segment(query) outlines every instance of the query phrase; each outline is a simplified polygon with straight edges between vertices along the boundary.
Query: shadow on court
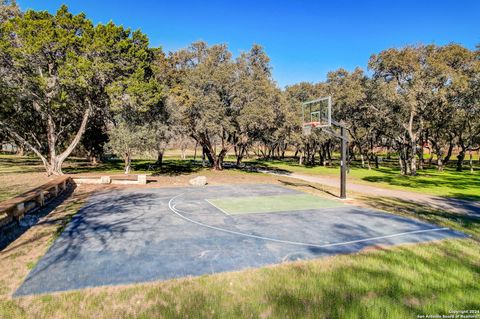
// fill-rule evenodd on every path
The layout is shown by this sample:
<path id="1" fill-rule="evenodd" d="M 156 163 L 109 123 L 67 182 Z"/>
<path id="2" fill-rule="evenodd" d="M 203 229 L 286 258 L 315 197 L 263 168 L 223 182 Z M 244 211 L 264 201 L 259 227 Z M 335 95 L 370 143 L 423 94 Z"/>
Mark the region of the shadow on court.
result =
<path id="1" fill-rule="evenodd" d="M 323 188 L 318 187 L 308 183 L 298 182 L 292 182 L 283 180 L 279 180 L 283 185 L 293 187 L 308 187 L 317 190 L 334 197 L 338 197 L 338 194 L 335 194 Z"/>
<path id="2" fill-rule="evenodd" d="M 306 193 L 280 186 L 254 184 L 242 185 L 209 186 L 200 188 L 171 188 L 114 190 L 95 194 L 75 216 L 16 292 L 16 296 L 68 290 L 104 285 L 125 284 L 192 276 L 257 267 L 288 261 L 355 252 L 370 246 L 421 242 L 453 237 L 465 237 L 461 233 L 403 217 L 337 203 L 329 208 L 320 208 L 316 202 L 309 208 L 310 198 L 296 209 L 282 210 L 282 200 L 303 199 Z M 269 212 L 257 213 L 248 203 L 250 197 L 261 205 L 261 197 L 269 197 L 262 209 Z M 246 202 L 243 210 L 237 208 L 234 215 L 227 213 L 243 198 Z"/>
<path id="3" fill-rule="evenodd" d="M 64 193 L 54 199 L 41 209 L 36 211 L 30 212 L 25 216 L 21 222 L 17 222 L 11 223 L 8 227 L 4 227 L 0 228 L 0 251 L 9 251 L 4 249 L 21 236 L 33 226 L 39 224 L 46 223 L 39 220 L 43 217 L 46 216 L 56 209 L 55 208 L 61 204 L 70 196 L 71 196 L 76 186 L 70 186 Z M 51 223 L 57 221 L 52 221 Z"/>

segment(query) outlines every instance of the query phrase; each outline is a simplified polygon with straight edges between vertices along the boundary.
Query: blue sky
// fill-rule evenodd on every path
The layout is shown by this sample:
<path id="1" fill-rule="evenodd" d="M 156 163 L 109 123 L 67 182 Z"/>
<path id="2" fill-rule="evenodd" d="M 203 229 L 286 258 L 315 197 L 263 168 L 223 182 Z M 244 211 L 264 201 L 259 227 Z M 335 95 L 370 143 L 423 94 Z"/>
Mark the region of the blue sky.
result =
<path id="1" fill-rule="evenodd" d="M 327 72 L 342 67 L 352 71 L 357 65 L 365 69 L 370 55 L 390 47 L 399 47 L 409 44 L 429 43 L 444 44 L 455 42 L 472 49 L 480 42 L 480 1 L 476 0 L 374 1 L 309 1 L 305 0 L 275 1 L 192 1 L 174 0 L 166 1 L 138 0 L 134 1 L 90 0 L 17 0 L 22 9 L 46 10 L 55 12 L 61 4 L 66 4 L 73 13 L 85 12 L 95 23 L 112 21 L 134 29 L 140 29 L 149 36 L 152 46 L 161 46 L 166 51 L 182 48 L 197 40 L 204 40 L 210 44 L 226 43 L 235 55 L 250 48 L 254 42 L 262 45 L 270 57 L 274 76 L 280 86 L 306 81 L 317 82 L 325 79 Z"/>

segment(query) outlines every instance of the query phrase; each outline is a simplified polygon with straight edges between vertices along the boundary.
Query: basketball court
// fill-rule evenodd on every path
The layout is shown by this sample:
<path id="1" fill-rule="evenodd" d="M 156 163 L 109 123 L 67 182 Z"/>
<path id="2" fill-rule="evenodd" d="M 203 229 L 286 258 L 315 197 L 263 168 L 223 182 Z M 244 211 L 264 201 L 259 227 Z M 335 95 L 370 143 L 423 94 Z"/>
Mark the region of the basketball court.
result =
<path id="1" fill-rule="evenodd" d="M 197 276 L 258 267 L 290 261 L 356 252 L 370 246 L 416 243 L 455 237 L 465 237 L 461 233 L 445 228 L 390 214 L 348 205 L 341 201 L 325 199 L 292 189 L 270 184 L 241 184 L 234 185 L 174 188 L 135 188 L 101 192 L 93 195 L 75 216 L 63 232 L 28 276 L 15 295 L 28 295 L 106 285 L 130 284 L 190 276 Z"/>

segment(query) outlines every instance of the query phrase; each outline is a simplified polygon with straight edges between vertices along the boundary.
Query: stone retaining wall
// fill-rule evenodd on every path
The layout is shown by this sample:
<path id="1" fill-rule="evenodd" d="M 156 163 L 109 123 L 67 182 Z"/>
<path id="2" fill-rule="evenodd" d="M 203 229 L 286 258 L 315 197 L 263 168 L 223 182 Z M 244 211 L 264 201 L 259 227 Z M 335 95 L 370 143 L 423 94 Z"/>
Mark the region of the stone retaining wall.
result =
<path id="1" fill-rule="evenodd" d="M 79 184 L 147 184 L 147 175 L 143 174 L 139 174 L 135 176 L 93 176 L 73 177 L 74 183 Z"/>
<path id="2" fill-rule="evenodd" d="M 26 214 L 44 206 L 51 200 L 55 198 L 67 189 L 68 186 L 74 184 L 147 184 L 147 176 L 143 174 L 140 174 L 136 176 L 119 177 L 113 176 L 97 176 L 77 177 L 73 178 L 69 176 L 63 176 L 34 189 L 0 203 L 0 227 L 10 224 L 15 221 L 20 221 L 24 216 Z"/>
<path id="3" fill-rule="evenodd" d="M 54 180 L 34 189 L 0 203 L 0 227 L 11 223 L 14 221 L 20 221 L 24 215 L 37 209 L 44 206 L 47 203 L 58 196 L 68 188 L 73 182 L 71 178 L 67 176 L 63 177 L 60 177 Z"/>

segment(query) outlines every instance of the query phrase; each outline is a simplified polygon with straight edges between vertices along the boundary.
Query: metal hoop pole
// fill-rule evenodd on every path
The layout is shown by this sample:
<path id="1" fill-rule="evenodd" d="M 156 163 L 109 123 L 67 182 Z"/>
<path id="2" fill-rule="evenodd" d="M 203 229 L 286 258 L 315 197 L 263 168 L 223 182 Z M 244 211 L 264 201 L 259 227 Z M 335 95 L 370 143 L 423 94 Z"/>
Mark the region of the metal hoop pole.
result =
<path id="1" fill-rule="evenodd" d="M 347 164 L 347 141 L 346 130 L 344 126 L 340 126 L 341 132 L 341 166 L 340 197 L 342 199 L 346 199 L 346 186 Z"/>

